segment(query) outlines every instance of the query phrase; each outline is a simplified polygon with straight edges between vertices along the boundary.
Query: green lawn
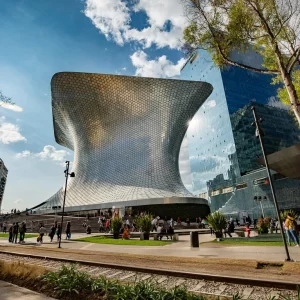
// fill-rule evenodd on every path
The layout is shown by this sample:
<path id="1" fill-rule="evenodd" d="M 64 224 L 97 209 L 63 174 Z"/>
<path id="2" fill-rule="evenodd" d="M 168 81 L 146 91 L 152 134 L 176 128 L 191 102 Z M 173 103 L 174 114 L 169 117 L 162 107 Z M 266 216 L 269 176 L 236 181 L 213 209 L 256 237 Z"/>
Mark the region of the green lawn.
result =
<path id="1" fill-rule="evenodd" d="M 36 234 L 25 234 L 25 238 L 31 238 L 39 236 Z M 0 237 L 4 237 L 2 238 L 7 237 L 7 239 L 9 235 L 8 234 L 8 233 L 0 233 Z M 19 235 L 18 236 L 19 238 Z"/>
<path id="2" fill-rule="evenodd" d="M 145 246 L 162 246 L 167 245 L 173 243 L 170 241 L 148 240 L 131 239 L 127 240 L 122 240 L 121 238 L 117 239 L 115 239 L 103 236 L 96 236 L 92 237 L 89 237 L 77 239 L 76 241 L 93 243 L 104 244 L 126 245 Z"/>
<path id="3" fill-rule="evenodd" d="M 222 240 L 219 242 L 215 240 L 214 239 L 213 243 L 223 244 L 240 245 L 259 246 L 282 246 L 284 242 L 280 241 L 265 241 L 251 240 L 251 238 L 249 239 L 245 238 L 239 240 L 235 239 L 231 240 L 227 239 L 226 240 Z"/>

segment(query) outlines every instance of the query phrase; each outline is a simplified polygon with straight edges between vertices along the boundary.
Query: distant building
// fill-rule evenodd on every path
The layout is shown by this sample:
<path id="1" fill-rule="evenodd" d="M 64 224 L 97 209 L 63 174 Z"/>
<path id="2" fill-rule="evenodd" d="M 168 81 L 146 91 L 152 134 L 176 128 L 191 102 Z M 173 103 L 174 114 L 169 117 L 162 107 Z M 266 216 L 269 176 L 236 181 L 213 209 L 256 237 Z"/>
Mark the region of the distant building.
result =
<path id="1" fill-rule="evenodd" d="M 0 159 L 0 210 L 1 212 L 2 203 L 5 187 L 6 184 L 8 171 L 2 159 Z"/>
<path id="2" fill-rule="evenodd" d="M 262 200 L 264 214 L 273 217 L 275 212 L 266 170 L 256 162 L 257 158 L 262 156 L 259 140 L 255 135 L 255 127 L 250 125 L 254 121 L 251 106 L 255 104 L 258 117 L 263 118 L 262 127 L 265 133 L 264 142 L 267 155 L 300 142 L 300 131 L 291 114 L 276 98 L 278 86 L 271 85 L 272 76 L 257 73 L 236 67 L 231 66 L 221 69 L 214 64 L 209 54 L 203 50 L 198 50 L 187 62 L 181 72 L 181 78 L 186 80 L 205 81 L 213 85 L 214 90 L 192 119 L 187 132 L 188 148 L 190 158 L 193 194 L 209 200 L 212 212 L 218 210 L 229 215 L 249 215 L 254 218 L 258 218 L 262 213 L 258 200 Z M 273 172 L 275 187 L 281 209 L 293 209 L 300 210 L 300 180 L 286 178 Z M 234 59 L 246 64 L 250 63 L 254 66 L 260 66 L 263 60 L 254 50 L 245 54 L 233 53 Z"/>

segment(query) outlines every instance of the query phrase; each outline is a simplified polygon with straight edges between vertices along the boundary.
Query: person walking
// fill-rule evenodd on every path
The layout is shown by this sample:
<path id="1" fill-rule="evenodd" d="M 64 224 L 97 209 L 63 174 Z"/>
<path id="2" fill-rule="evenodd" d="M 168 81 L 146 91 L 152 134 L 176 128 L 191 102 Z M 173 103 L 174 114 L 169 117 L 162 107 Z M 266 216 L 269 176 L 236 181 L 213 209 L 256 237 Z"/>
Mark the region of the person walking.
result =
<path id="1" fill-rule="evenodd" d="M 52 242 L 55 235 L 56 230 L 55 225 L 56 224 L 52 225 L 52 226 L 49 233 L 50 241 L 51 242 Z"/>
<path id="2" fill-rule="evenodd" d="M 14 225 L 13 230 L 13 238 L 12 243 L 17 243 L 17 241 L 19 230 L 19 226 L 17 221 Z"/>
<path id="3" fill-rule="evenodd" d="M 295 246 L 295 247 L 299 247 L 299 240 L 297 235 L 295 231 L 294 232 L 294 227 L 296 222 L 294 218 L 292 217 L 291 213 L 288 213 L 285 223 L 286 228 L 287 226 L 288 232 L 289 232 L 292 239 L 296 245 Z"/>
<path id="4" fill-rule="evenodd" d="M 291 245 L 291 238 L 288 228 L 285 223 L 285 222 L 284 220 L 282 224 L 283 228 L 283 229 L 286 235 L 287 242 L 289 245 L 290 247 Z"/>
<path id="5" fill-rule="evenodd" d="M 70 240 L 71 236 L 71 226 L 70 221 L 68 221 L 66 227 L 66 241 L 67 239 Z"/>
<path id="6" fill-rule="evenodd" d="M 3 227 L 3 233 L 6 233 L 7 231 L 7 224 L 8 223 L 4 222 Z"/>
<path id="7" fill-rule="evenodd" d="M 228 228 L 228 232 L 231 233 L 229 234 L 230 236 L 231 238 L 231 235 L 230 235 L 232 232 L 233 234 L 234 230 L 235 227 L 233 219 L 231 217 L 231 221 L 229 221 Z"/>
<path id="8" fill-rule="evenodd" d="M 225 239 L 227 234 L 231 237 L 232 237 L 231 233 L 231 229 L 230 226 L 231 222 L 229 220 L 226 225 L 226 227 L 223 231 Z"/>
<path id="9" fill-rule="evenodd" d="M 61 236 L 61 226 L 62 225 L 58 224 L 56 229 L 57 241 L 58 242 L 60 240 Z"/>
<path id="10" fill-rule="evenodd" d="M 106 233 L 109 233 L 110 225 L 110 221 L 111 220 L 107 219 L 105 227 L 106 227 Z"/>
<path id="11" fill-rule="evenodd" d="M 155 232 L 153 231 L 157 232 L 157 221 L 158 221 L 156 217 L 154 218 L 153 218 L 152 222 L 151 220 L 152 230 L 150 231 Z"/>
<path id="12" fill-rule="evenodd" d="M 19 239 L 19 243 L 25 243 L 24 238 L 25 240 L 26 226 L 25 222 L 22 222 L 20 227 L 19 230 L 20 234 Z"/>
<path id="13" fill-rule="evenodd" d="M 170 227 L 174 228 L 174 221 L 172 217 L 171 218 L 169 223 Z"/>
<path id="14" fill-rule="evenodd" d="M 11 226 L 10 224 L 9 231 L 9 242 L 13 242 L 13 229 L 15 224 L 14 222 Z"/>
<path id="15" fill-rule="evenodd" d="M 39 240 L 41 245 L 43 242 L 43 237 L 47 232 L 47 231 L 43 224 L 42 223 L 39 231 L 40 235 L 39 237 L 40 239 Z"/>
<path id="16" fill-rule="evenodd" d="M 246 226 L 245 230 L 247 234 L 247 238 L 250 238 L 251 229 L 250 228 L 250 223 L 247 223 Z"/>

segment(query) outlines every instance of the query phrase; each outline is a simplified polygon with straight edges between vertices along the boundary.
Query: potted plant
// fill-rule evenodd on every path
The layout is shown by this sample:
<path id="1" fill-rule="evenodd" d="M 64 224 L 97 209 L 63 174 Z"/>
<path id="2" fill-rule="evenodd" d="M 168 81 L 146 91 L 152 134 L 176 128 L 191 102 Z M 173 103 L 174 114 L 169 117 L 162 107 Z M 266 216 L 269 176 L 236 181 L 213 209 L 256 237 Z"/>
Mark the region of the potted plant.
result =
<path id="1" fill-rule="evenodd" d="M 114 239 L 118 239 L 119 237 L 119 233 L 123 223 L 122 224 L 122 219 L 118 217 L 114 217 L 111 221 L 111 231 L 112 229 Z"/>
<path id="2" fill-rule="evenodd" d="M 267 234 L 270 226 L 270 218 L 266 217 L 267 218 L 259 218 L 257 225 L 258 227 L 258 233 L 261 234 Z"/>
<path id="3" fill-rule="evenodd" d="M 224 215 L 221 213 L 217 211 L 207 216 L 207 221 L 209 226 L 214 230 L 217 239 L 218 238 L 222 238 L 222 231 L 226 228 L 227 224 L 227 221 Z"/>
<path id="4" fill-rule="evenodd" d="M 149 240 L 151 228 L 152 228 L 152 224 L 151 223 L 152 219 L 150 215 L 145 215 L 137 217 L 136 222 L 138 226 L 141 230 L 143 235 L 143 239 L 145 240 Z"/>

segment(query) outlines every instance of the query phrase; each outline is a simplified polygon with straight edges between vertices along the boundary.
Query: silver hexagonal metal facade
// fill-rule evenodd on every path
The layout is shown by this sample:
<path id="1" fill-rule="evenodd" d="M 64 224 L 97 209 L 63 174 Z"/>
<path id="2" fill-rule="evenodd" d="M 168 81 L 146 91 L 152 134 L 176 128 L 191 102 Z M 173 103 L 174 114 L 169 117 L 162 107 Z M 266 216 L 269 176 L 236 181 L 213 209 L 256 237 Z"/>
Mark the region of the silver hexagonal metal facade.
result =
<path id="1" fill-rule="evenodd" d="M 95 207 L 102 204 L 127 202 L 140 204 L 154 202 L 158 199 L 187 199 L 192 196 L 186 189 L 181 180 L 178 164 L 178 159 L 181 143 L 188 126 L 188 122 L 211 93 L 213 87 L 206 82 L 187 81 L 171 79 L 160 79 L 85 73 L 75 73 L 63 72 L 54 75 L 51 81 L 53 117 L 55 137 L 58 143 L 74 151 L 74 161 L 71 169 L 76 172 L 76 177 L 69 180 L 68 187 L 66 205 L 67 210 L 78 210 L 78 207 Z M 43 205 L 44 209 L 61 204 L 63 197 L 63 188 Z"/>

